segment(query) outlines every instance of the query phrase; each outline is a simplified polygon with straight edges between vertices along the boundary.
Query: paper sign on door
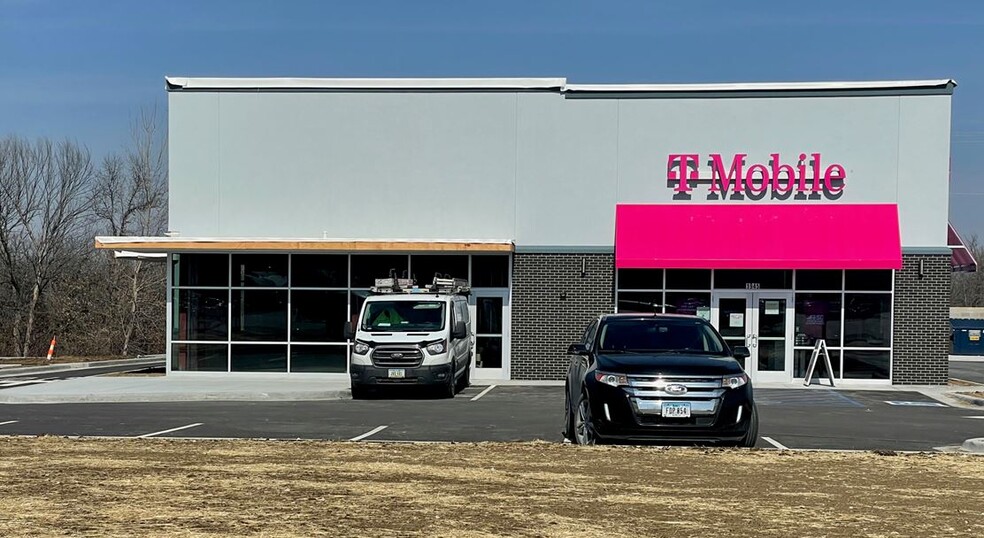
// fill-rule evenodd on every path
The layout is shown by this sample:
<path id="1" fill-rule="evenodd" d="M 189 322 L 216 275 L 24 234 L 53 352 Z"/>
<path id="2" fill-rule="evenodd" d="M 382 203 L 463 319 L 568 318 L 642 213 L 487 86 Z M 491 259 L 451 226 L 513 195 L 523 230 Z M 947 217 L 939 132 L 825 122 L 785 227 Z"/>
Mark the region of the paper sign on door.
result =
<path id="1" fill-rule="evenodd" d="M 765 315 L 780 315 L 780 301 L 776 300 L 764 300 L 765 308 Z"/>
<path id="2" fill-rule="evenodd" d="M 731 313 L 729 316 L 729 327 L 735 328 L 739 328 L 744 326 L 744 313 Z"/>

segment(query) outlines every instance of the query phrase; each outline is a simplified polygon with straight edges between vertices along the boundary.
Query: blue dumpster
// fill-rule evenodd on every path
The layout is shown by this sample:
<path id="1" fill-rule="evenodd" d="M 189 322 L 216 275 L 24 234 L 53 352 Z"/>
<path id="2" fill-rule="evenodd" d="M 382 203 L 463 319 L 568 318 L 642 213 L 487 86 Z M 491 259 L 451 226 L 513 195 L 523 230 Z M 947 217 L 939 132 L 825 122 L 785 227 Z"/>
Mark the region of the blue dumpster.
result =
<path id="1" fill-rule="evenodd" d="M 984 319 L 951 319 L 952 339 L 952 355 L 984 355 Z"/>

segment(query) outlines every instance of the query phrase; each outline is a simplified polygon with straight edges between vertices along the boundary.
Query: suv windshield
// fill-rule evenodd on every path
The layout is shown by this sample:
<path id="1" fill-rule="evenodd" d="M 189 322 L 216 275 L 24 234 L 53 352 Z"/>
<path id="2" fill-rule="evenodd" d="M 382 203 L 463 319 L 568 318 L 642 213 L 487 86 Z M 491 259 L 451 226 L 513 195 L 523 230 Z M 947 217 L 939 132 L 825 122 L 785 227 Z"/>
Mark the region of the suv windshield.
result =
<path id="1" fill-rule="evenodd" d="M 367 331 L 398 332 L 425 331 L 438 331 L 444 329 L 445 311 L 445 303 L 440 301 L 375 301 L 367 303 L 362 322 L 362 329 Z"/>
<path id="2" fill-rule="evenodd" d="M 660 352 L 673 351 L 725 355 L 725 345 L 710 326 L 699 319 L 635 318 L 626 319 L 610 319 L 603 324 L 599 332 L 598 343 L 599 351 L 648 352 Z"/>

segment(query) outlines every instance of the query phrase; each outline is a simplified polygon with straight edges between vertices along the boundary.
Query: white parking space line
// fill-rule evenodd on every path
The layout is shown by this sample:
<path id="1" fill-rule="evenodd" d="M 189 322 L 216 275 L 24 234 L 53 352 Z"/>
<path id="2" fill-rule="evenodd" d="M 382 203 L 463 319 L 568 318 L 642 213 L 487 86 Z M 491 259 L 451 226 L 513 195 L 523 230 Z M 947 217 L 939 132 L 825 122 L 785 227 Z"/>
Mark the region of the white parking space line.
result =
<path id="1" fill-rule="evenodd" d="M 383 425 L 375 428 L 367 432 L 355 437 L 350 439 L 350 441 L 359 441 L 363 439 L 367 438 L 387 428 L 387 425 Z"/>
<path id="2" fill-rule="evenodd" d="M 785 446 L 771 438 L 763 436 L 761 438 L 775 447 L 781 450 L 790 450 Z"/>
<path id="3" fill-rule="evenodd" d="M 984 416 L 965 416 L 962 418 L 977 419 L 984 419 Z"/>
<path id="4" fill-rule="evenodd" d="M 0 422 L 0 426 L 11 424 L 18 422 L 17 420 L 12 420 L 8 421 Z"/>
<path id="5" fill-rule="evenodd" d="M 186 429 L 196 427 L 201 425 L 204 423 L 194 423 L 191 424 L 166 430 L 150 433 L 138 436 L 135 438 L 147 438 L 163 434 Z"/>
<path id="6" fill-rule="evenodd" d="M 498 385 L 490 385 L 485 389 L 477 395 L 473 397 L 470 401 L 477 401 L 497 386 Z"/>

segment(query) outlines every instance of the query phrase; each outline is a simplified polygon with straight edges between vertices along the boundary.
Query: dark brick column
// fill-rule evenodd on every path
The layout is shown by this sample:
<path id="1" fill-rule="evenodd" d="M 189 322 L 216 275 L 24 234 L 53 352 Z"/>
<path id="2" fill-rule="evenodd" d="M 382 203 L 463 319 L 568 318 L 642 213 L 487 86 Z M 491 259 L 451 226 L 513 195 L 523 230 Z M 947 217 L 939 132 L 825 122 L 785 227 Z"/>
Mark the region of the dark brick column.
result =
<path id="1" fill-rule="evenodd" d="M 531 254 L 518 253 L 513 256 L 513 277 L 511 315 L 511 375 L 513 379 L 536 380 L 564 380 L 568 365 L 567 347 L 581 337 L 586 326 L 596 315 L 614 311 L 614 256 L 610 254 Z M 582 277 L 582 259 L 585 271 Z"/>
<path id="2" fill-rule="evenodd" d="M 893 384 L 946 384 L 948 380 L 948 361 L 950 326 L 949 311 L 951 280 L 951 264 L 949 255 L 910 255 L 903 255 L 903 268 L 895 274 L 893 341 Z M 923 266 L 920 278 L 920 260 Z"/>

